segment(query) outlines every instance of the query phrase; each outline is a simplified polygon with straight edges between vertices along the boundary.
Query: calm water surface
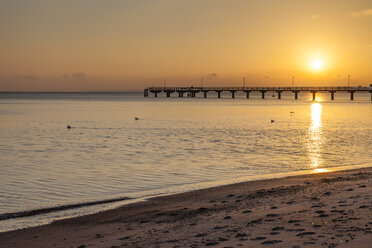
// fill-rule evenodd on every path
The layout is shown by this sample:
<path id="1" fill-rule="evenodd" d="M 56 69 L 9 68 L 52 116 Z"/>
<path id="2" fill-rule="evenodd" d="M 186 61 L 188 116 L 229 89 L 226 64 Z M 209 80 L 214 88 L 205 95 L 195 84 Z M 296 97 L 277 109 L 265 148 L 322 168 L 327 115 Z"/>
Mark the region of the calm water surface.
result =
<path id="1" fill-rule="evenodd" d="M 317 102 L 309 101 L 311 95 L 303 94 L 296 102 L 291 94 L 284 94 L 281 101 L 273 98 L 261 100 L 258 95 L 249 100 L 242 98 L 230 99 L 227 94 L 224 99 L 208 98 L 185 99 L 173 98 L 143 98 L 141 93 L 94 94 L 90 93 L 0 93 L 0 214 L 129 196 L 135 198 L 164 193 L 190 190 L 200 183 L 230 181 L 245 177 L 259 178 L 270 175 L 345 166 L 359 167 L 372 165 L 372 104 L 369 93 L 356 94 L 355 101 L 349 101 L 349 95 L 336 94 L 336 100 L 331 102 L 328 94 L 320 95 Z M 30 220 L 23 218 L 0 221 L 0 231 L 29 225 L 43 218 L 38 216 Z M 83 214 L 88 211 L 80 209 L 55 215 L 47 220 Z M 72 129 L 66 129 L 67 124 L 71 125 Z M 94 212 L 103 207 L 96 206 Z M 135 122 L 134 116 L 141 118 Z"/>

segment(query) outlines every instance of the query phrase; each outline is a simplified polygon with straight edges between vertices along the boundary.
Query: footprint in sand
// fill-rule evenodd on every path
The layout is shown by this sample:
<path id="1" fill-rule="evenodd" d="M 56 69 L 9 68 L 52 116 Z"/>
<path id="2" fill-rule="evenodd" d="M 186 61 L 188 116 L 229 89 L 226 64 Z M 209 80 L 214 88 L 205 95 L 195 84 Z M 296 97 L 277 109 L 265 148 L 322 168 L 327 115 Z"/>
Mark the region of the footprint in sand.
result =
<path id="1" fill-rule="evenodd" d="M 302 233 L 298 233 L 296 236 L 300 237 L 305 236 L 313 235 L 317 233 L 314 232 L 300 232 Z"/>
<path id="2" fill-rule="evenodd" d="M 266 217 L 271 218 L 277 217 L 279 215 L 277 214 L 267 214 Z"/>
<path id="3" fill-rule="evenodd" d="M 312 241 L 304 241 L 303 244 L 306 245 L 312 245 L 317 243 L 313 241 Z"/>
<path id="4" fill-rule="evenodd" d="M 228 225 L 224 225 L 226 226 L 215 226 L 214 229 L 217 230 L 222 229 L 228 227 Z"/>
<path id="5" fill-rule="evenodd" d="M 126 240 L 130 239 L 130 236 L 126 236 L 124 237 L 118 239 L 120 240 Z"/>
<path id="6" fill-rule="evenodd" d="M 298 223 L 302 222 L 302 220 L 289 220 L 288 223 Z"/>
<path id="7" fill-rule="evenodd" d="M 224 237 L 219 237 L 218 240 L 218 241 L 222 242 L 230 240 Z"/>
<path id="8" fill-rule="evenodd" d="M 267 245 L 276 244 L 282 242 L 282 240 L 268 240 L 261 243 L 263 245 Z"/>
<path id="9" fill-rule="evenodd" d="M 272 231 L 278 231 L 286 229 L 283 227 L 276 226 L 278 227 L 274 227 L 273 226 Z"/>
<path id="10" fill-rule="evenodd" d="M 219 243 L 215 241 L 210 241 L 204 245 L 208 246 L 212 246 L 220 244 Z"/>
<path id="11" fill-rule="evenodd" d="M 262 223 L 262 219 L 258 219 L 254 220 L 253 220 L 249 222 L 248 221 L 248 225 L 261 224 Z"/>
<path id="12" fill-rule="evenodd" d="M 346 211 L 344 210 L 340 210 L 334 209 L 336 210 L 331 210 L 332 213 L 337 213 L 342 214 Z"/>
<path id="13" fill-rule="evenodd" d="M 244 237 L 249 236 L 245 233 L 239 233 L 234 236 L 236 237 Z"/>
<path id="14" fill-rule="evenodd" d="M 327 214 L 321 214 L 317 217 L 324 218 L 325 218 L 330 216 Z"/>
<path id="15" fill-rule="evenodd" d="M 253 241 L 265 240 L 266 238 L 267 237 L 259 236 L 258 237 L 252 238 L 250 239 Z"/>

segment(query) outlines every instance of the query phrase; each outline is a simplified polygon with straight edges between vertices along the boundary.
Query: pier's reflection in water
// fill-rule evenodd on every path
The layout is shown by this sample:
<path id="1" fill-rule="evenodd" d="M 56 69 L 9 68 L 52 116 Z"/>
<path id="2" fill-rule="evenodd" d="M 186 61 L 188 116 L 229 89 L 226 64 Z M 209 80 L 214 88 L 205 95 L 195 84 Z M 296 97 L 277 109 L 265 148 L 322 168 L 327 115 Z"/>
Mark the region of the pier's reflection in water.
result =
<path id="1" fill-rule="evenodd" d="M 311 106 L 311 123 L 310 127 L 309 127 L 307 148 L 309 157 L 311 162 L 310 166 L 312 169 L 316 169 L 322 166 L 323 165 L 322 154 L 323 135 L 322 134 L 322 121 L 321 117 L 322 113 L 322 106 L 319 102 L 314 102 Z"/>

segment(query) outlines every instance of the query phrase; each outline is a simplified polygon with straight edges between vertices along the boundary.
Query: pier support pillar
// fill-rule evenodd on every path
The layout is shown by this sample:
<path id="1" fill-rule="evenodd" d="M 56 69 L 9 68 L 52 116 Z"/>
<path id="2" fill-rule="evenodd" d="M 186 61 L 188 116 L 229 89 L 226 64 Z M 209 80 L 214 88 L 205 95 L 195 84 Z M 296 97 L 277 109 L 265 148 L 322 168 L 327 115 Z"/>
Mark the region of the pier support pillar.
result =
<path id="1" fill-rule="evenodd" d="M 349 91 L 350 95 L 350 100 L 354 100 L 354 92 L 356 91 Z"/>
<path id="2" fill-rule="evenodd" d="M 261 91 L 262 95 L 262 99 L 265 99 L 265 92 L 267 91 Z"/>
<path id="3" fill-rule="evenodd" d="M 185 94 L 181 91 L 177 93 L 179 93 L 179 98 L 183 98 L 183 94 Z"/>
<path id="4" fill-rule="evenodd" d="M 144 97 L 148 97 L 148 90 L 146 88 L 144 91 Z"/>
<path id="5" fill-rule="evenodd" d="M 231 91 L 232 95 L 232 98 L 235 98 L 235 91 Z"/>
<path id="6" fill-rule="evenodd" d="M 295 93 L 295 100 L 299 99 L 298 98 L 298 95 L 299 91 L 293 91 L 291 92 Z"/>
<path id="7" fill-rule="evenodd" d="M 249 99 L 250 95 L 250 91 L 246 91 L 246 98 Z M 372 93 L 371 92 L 371 94 L 372 94 Z"/>
<path id="8" fill-rule="evenodd" d="M 276 91 L 278 95 L 278 99 L 281 99 L 281 92 L 283 91 Z"/>
<path id="9" fill-rule="evenodd" d="M 312 95 L 312 100 L 314 101 L 316 99 L 316 95 L 317 91 L 311 91 Z"/>
<path id="10" fill-rule="evenodd" d="M 202 92 L 204 93 L 204 98 L 207 98 L 207 91 Z"/>
<path id="11" fill-rule="evenodd" d="M 221 91 L 217 91 L 218 97 L 219 98 L 221 98 Z"/>
<path id="12" fill-rule="evenodd" d="M 154 92 L 154 96 L 157 97 L 157 92 Z"/>
<path id="13" fill-rule="evenodd" d="M 372 91 L 369 91 L 371 95 L 371 102 L 372 100 Z"/>
<path id="14" fill-rule="evenodd" d="M 168 90 L 166 93 L 166 97 L 170 97 L 170 92 Z"/>
<path id="15" fill-rule="evenodd" d="M 331 100 L 334 100 L 334 97 L 335 91 L 330 91 L 331 95 Z"/>

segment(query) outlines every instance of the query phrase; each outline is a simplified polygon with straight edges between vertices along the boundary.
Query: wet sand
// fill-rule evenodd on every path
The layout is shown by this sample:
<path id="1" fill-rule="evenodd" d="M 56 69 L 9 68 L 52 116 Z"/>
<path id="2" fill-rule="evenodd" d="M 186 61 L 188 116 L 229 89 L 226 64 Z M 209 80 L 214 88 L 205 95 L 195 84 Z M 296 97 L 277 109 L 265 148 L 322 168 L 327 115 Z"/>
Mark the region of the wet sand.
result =
<path id="1" fill-rule="evenodd" d="M 133 204 L 97 214 L 55 222 L 49 225 L 4 233 L 0 233 L 0 247 L 168 247 L 299 247 L 372 247 L 372 168 L 354 170 L 307 175 L 242 183 L 212 188 L 174 195 L 154 198 L 147 201 Z"/>

